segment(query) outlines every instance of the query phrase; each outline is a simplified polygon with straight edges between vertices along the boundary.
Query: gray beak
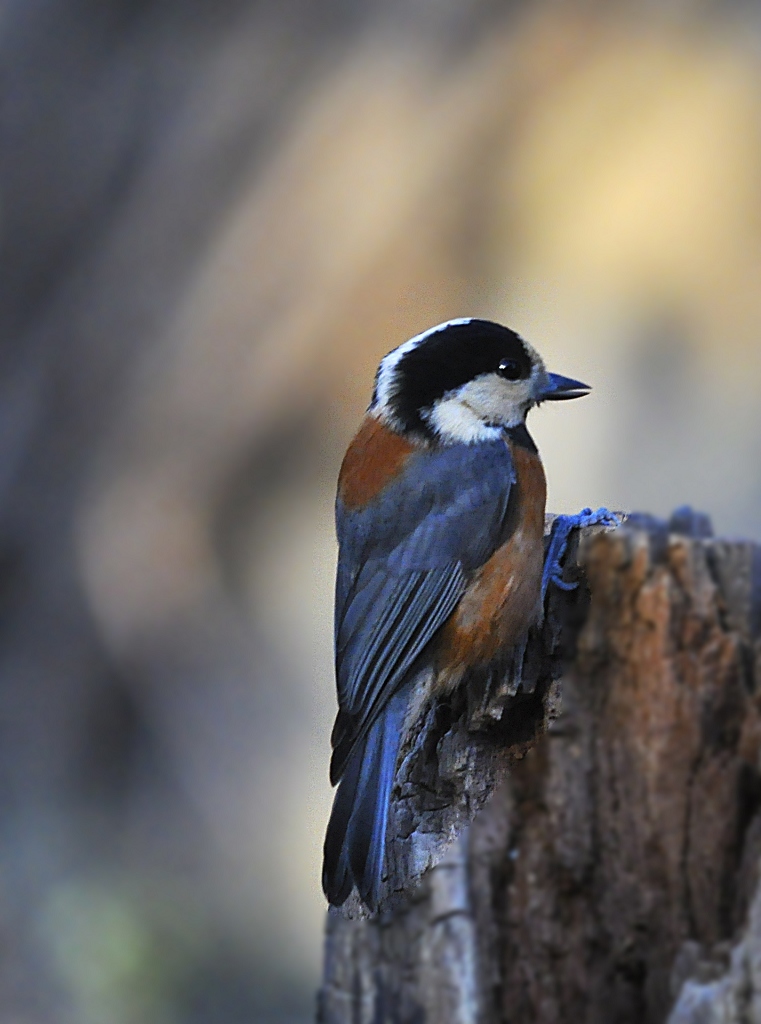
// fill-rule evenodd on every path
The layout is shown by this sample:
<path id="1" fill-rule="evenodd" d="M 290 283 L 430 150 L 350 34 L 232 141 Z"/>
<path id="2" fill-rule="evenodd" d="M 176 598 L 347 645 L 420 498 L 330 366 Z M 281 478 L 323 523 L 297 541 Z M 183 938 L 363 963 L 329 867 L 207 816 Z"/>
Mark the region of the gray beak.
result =
<path id="1" fill-rule="evenodd" d="M 579 381 L 550 372 L 547 376 L 547 381 L 537 400 L 544 401 L 567 400 L 585 396 L 591 390 L 590 386 Z"/>

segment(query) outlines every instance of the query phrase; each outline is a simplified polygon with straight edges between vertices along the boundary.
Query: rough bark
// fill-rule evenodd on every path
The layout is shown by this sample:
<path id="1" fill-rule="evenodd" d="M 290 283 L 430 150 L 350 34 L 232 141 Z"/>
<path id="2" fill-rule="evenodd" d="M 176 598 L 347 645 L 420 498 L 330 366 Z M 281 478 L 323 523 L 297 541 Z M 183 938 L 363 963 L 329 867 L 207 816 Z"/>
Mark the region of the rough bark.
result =
<path id="1" fill-rule="evenodd" d="M 667 523 L 636 516 L 615 533 L 588 531 L 570 556 L 583 584 L 569 595 L 555 592 L 543 634 L 534 638 L 533 710 L 523 722 L 525 703 L 508 703 L 502 721 L 473 731 L 472 709 L 451 707 L 443 737 L 456 735 L 460 778 L 446 807 L 430 808 L 407 798 L 407 835 L 425 827 L 432 863 L 445 847 L 446 855 L 418 881 L 418 872 L 394 867 L 396 896 L 375 921 L 333 912 L 328 916 L 324 983 L 319 996 L 319 1017 L 324 1022 L 406 1021 L 625 1024 L 665 1022 L 685 980 L 690 987 L 722 973 L 756 885 L 756 865 L 761 847 L 761 779 L 757 766 L 761 721 L 755 690 L 760 664 L 761 550 L 751 543 L 710 539 L 704 518 L 682 512 Z M 414 778 L 443 779 L 447 738 L 427 744 Z M 681 1021 L 745 1019 L 692 1016 Z M 436 712 L 430 709 L 419 720 L 429 723 Z M 485 803 L 469 828 L 464 823 Z"/>

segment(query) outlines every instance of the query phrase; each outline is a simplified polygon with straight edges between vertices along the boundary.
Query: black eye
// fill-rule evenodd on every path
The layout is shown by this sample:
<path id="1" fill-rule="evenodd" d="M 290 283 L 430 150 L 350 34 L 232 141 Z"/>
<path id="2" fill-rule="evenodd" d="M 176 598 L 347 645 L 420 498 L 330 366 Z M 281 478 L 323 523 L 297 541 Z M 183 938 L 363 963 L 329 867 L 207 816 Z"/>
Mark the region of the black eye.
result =
<path id="1" fill-rule="evenodd" d="M 500 362 L 498 369 L 498 374 L 508 380 L 513 381 L 518 380 L 521 376 L 521 368 L 518 362 L 512 359 L 505 359 Z"/>

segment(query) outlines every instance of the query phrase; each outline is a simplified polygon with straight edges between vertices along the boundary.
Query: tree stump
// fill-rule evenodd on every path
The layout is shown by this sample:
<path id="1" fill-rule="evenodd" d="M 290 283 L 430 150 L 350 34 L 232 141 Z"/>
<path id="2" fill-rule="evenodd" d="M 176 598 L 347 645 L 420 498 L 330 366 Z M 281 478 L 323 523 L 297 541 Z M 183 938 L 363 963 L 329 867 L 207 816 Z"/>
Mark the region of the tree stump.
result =
<path id="1" fill-rule="evenodd" d="M 352 907 L 327 915 L 324 980 L 318 996 L 318 1019 L 325 1024 L 378 1024 L 382 1022 L 454 1024 L 662 1024 L 678 1000 L 679 1022 L 734 1021 L 734 1016 L 689 1016 L 685 993 L 708 1005 L 727 969 L 756 887 L 761 841 L 761 719 L 757 692 L 761 662 L 761 549 L 750 542 L 712 539 L 706 518 L 680 509 L 669 522 L 633 515 L 618 531 L 582 530 L 566 557 L 566 573 L 580 582 L 576 590 L 551 592 L 544 624 L 530 637 L 523 661 L 477 694 L 444 707 L 420 702 L 409 728 L 395 783 L 387 894 L 374 920 Z"/>

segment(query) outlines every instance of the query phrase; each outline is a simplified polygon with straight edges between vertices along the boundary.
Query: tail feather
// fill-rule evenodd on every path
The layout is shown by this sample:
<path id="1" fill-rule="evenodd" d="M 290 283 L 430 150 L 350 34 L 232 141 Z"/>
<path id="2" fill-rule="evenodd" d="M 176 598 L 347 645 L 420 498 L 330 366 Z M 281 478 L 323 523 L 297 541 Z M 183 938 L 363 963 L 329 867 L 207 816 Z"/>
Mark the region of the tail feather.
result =
<path id="1" fill-rule="evenodd" d="M 367 908 L 374 910 L 377 906 L 383 869 L 389 805 L 408 694 L 405 688 L 394 695 L 363 739 L 358 742 L 348 759 L 336 794 L 324 845 L 323 888 L 330 903 L 339 906 L 345 901 L 354 885 Z"/>
<path id="2" fill-rule="evenodd" d="M 342 905 L 348 897 L 354 885 L 345 845 L 345 838 L 354 803 L 364 747 L 364 742 L 347 765 L 342 779 L 336 792 L 324 843 L 324 849 L 322 883 L 324 892 L 329 902 L 336 906 Z"/>

